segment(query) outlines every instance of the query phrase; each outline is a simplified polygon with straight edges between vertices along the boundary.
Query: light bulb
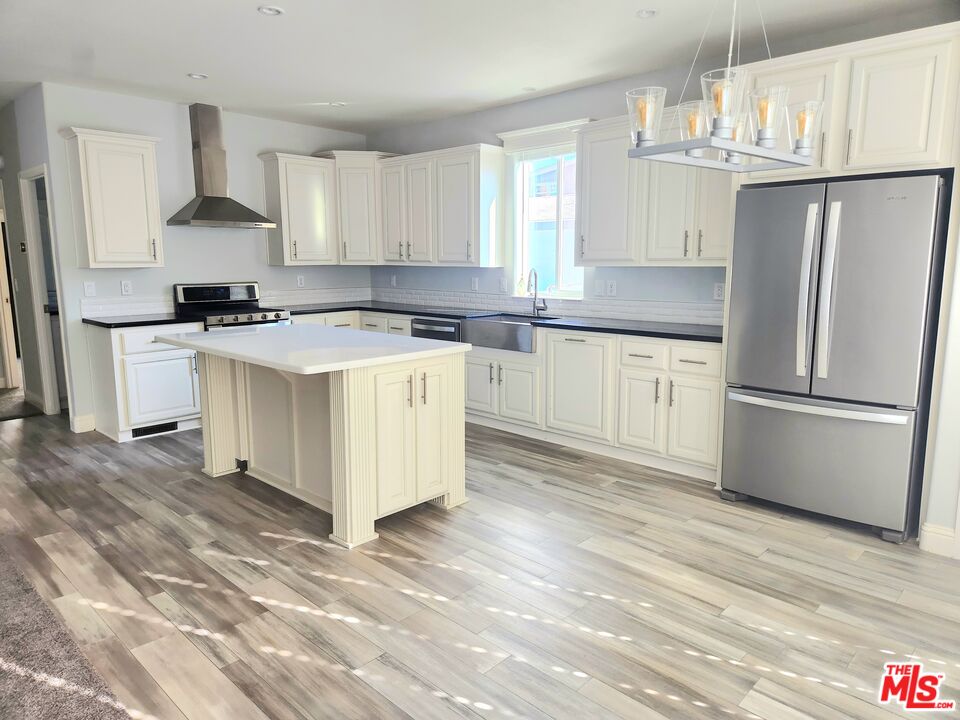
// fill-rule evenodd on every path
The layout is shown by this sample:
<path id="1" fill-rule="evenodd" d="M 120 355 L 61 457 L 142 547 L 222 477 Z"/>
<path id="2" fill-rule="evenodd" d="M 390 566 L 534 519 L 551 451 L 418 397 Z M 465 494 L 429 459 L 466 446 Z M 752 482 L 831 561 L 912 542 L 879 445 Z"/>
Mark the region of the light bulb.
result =
<path id="1" fill-rule="evenodd" d="M 764 97 L 759 99 L 757 109 L 759 123 L 759 127 L 764 128 L 769 127 L 769 117 L 773 114 L 769 112 L 771 103 L 769 97 Z"/>
<path id="2" fill-rule="evenodd" d="M 724 79 L 713 83 L 712 90 L 713 100 L 716 113 L 719 116 L 724 116 L 730 114 L 731 109 L 730 107 L 732 98 L 733 84 L 728 80 Z"/>
<path id="3" fill-rule="evenodd" d="M 805 138 L 812 129 L 812 123 L 814 115 L 814 111 L 807 109 L 801 109 L 798 113 L 796 118 L 797 136 L 799 138 Z"/>
<path id="4" fill-rule="evenodd" d="M 641 129 L 649 129 L 652 118 L 654 114 L 655 99 L 651 98 L 641 97 L 636 100 L 635 104 L 638 120 L 638 127 Z"/>

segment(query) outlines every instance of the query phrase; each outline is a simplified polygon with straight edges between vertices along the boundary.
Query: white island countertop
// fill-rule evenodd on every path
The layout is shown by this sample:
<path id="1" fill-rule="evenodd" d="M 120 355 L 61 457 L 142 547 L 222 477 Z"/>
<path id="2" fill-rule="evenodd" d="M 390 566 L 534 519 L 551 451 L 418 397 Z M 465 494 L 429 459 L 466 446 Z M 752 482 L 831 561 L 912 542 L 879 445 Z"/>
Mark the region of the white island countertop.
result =
<path id="1" fill-rule="evenodd" d="M 419 360 L 466 352 L 472 348 L 469 344 L 309 324 L 298 325 L 230 328 L 207 332 L 182 333 L 156 336 L 158 341 L 212 355 L 292 373 L 308 375 L 348 369 Z"/>

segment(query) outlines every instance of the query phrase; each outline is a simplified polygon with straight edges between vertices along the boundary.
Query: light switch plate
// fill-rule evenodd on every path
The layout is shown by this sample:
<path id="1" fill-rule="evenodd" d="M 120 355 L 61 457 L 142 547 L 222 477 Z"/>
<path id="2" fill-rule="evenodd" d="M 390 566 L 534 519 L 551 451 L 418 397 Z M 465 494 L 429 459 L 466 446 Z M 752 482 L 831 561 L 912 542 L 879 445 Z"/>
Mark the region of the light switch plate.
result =
<path id="1" fill-rule="evenodd" d="M 719 301 L 723 301 L 725 294 L 725 287 L 724 283 L 715 283 L 713 290 L 713 299 Z"/>
<path id="2" fill-rule="evenodd" d="M 132 281 L 128 280 L 121 280 L 121 295 L 128 296 L 133 294 Z"/>
<path id="3" fill-rule="evenodd" d="M 606 280 L 606 295 L 612 297 L 617 295 L 617 284 L 615 280 Z"/>
<path id="4" fill-rule="evenodd" d="M 305 276 L 299 275 L 297 277 L 297 287 L 300 288 L 304 288 L 305 284 L 304 277 Z"/>
<path id="5" fill-rule="evenodd" d="M 508 293 L 508 281 L 505 276 L 500 278 L 499 285 L 501 293 Z"/>
<path id="6" fill-rule="evenodd" d="M 83 285 L 84 297 L 92 297 L 96 296 L 96 285 L 94 281 L 84 281 Z"/>
<path id="7" fill-rule="evenodd" d="M 393 274 L 390 279 L 390 283 L 391 287 L 396 287 L 397 285 L 397 275 Z"/>
<path id="8" fill-rule="evenodd" d="M 471 280 L 471 290 L 476 293 L 479 289 L 479 278 L 477 277 L 472 277 Z"/>

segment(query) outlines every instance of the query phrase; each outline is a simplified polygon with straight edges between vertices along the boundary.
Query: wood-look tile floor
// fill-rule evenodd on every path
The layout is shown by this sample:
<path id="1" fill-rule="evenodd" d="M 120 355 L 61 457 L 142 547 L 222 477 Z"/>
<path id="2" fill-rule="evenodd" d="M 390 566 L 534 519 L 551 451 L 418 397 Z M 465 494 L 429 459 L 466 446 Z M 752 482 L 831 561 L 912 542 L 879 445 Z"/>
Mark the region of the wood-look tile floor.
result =
<path id="1" fill-rule="evenodd" d="M 875 701 L 882 665 L 893 658 L 916 658 L 946 674 L 946 697 L 960 699 L 960 564 L 922 553 L 913 545 L 891 546 L 858 529 L 753 504 L 725 504 L 707 484 L 474 426 L 468 426 L 468 504 L 451 512 L 425 505 L 378 522 L 379 540 L 349 552 L 329 543 L 330 517 L 242 475 L 212 480 L 200 474 L 201 440 L 199 430 L 119 445 L 95 433 L 71 435 L 62 419 L 44 417 L 0 423 L 0 539 L 134 716 L 171 719 L 444 718 L 642 718 L 886 718 L 900 713 Z"/>

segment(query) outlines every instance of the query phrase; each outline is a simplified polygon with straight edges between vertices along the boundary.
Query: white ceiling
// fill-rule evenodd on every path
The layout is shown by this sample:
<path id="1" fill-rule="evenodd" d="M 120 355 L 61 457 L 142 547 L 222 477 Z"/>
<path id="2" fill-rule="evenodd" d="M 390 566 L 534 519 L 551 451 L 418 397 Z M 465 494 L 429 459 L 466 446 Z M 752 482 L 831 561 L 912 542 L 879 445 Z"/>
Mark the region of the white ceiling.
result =
<path id="1" fill-rule="evenodd" d="M 362 131 L 475 110 L 690 61 L 715 0 L 215 0 L 0 0 L 0 105 L 38 80 L 81 85 L 184 102 L 205 101 L 239 112 Z M 946 5 L 950 0 L 759 0 L 775 52 L 777 39 L 855 23 L 893 13 L 914 12 Z M 712 54 L 725 51 L 731 0 L 716 0 L 719 4 L 705 50 Z M 741 0 L 744 44 L 760 40 L 756 0 Z M 263 16 L 256 7 L 273 2 L 287 11 L 280 17 Z M 645 7 L 659 10 L 655 19 L 638 20 L 635 13 Z M 311 103 L 345 100 L 347 107 L 331 108 Z M 208 80 L 190 80 L 189 72 L 207 73 Z"/>

